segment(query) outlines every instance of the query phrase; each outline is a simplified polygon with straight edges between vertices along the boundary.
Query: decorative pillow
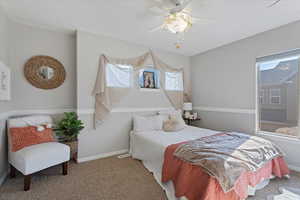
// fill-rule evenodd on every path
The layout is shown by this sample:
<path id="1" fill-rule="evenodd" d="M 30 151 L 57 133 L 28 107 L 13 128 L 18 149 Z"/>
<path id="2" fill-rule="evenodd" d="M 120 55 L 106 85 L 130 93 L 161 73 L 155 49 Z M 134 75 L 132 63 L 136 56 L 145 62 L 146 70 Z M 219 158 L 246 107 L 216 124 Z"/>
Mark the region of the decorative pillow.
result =
<path id="1" fill-rule="evenodd" d="M 158 114 L 159 115 L 162 117 L 163 121 L 168 120 L 170 115 L 177 114 L 181 115 L 181 110 L 167 110 L 165 111 L 159 111 Z"/>
<path id="2" fill-rule="evenodd" d="M 11 149 L 14 153 L 15 152 L 25 147 L 37 144 L 49 142 L 54 142 L 53 132 L 51 128 L 45 128 L 44 130 L 40 131 L 37 130 L 37 127 L 33 126 L 29 126 L 27 127 L 22 127 L 10 128 L 10 137 Z"/>
<path id="3" fill-rule="evenodd" d="M 133 122 L 134 120 L 134 131 L 138 131 L 136 132 L 143 131 L 161 130 L 162 130 L 163 121 L 161 117 L 158 115 L 154 115 L 156 116 L 134 116 Z"/>
<path id="4" fill-rule="evenodd" d="M 169 115 L 169 119 L 174 120 L 181 122 L 183 122 L 185 124 L 184 120 L 183 120 L 181 112 L 177 111 Z"/>
<path id="5" fill-rule="evenodd" d="M 186 126 L 186 125 L 183 119 L 182 118 L 181 114 L 182 113 L 179 112 L 169 115 L 169 120 L 164 121 L 163 126 L 163 130 L 167 132 L 172 132 L 179 131 L 185 128 Z"/>
<path id="6" fill-rule="evenodd" d="M 50 123 L 46 123 L 46 124 L 34 126 L 37 127 L 37 131 L 40 131 L 38 132 L 43 131 L 44 131 L 46 127 L 47 128 L 52 128 L 52 124 Z"/>
<path id="7" fill-rule="evenodd" d="M 54 126 L 50 123 L 47 123 L 46 126 L 46 128 L 52 128 Z"/>
<path id="8" fill-rule="evenodd" d="M 185 124 L 180 123 L 179 121 L 173 120 L 169 119 L 171 120 L 164 121 L 163 126 L 163 130 L 166 132 L 174 132 L 179 131 L 185 128 Z"/>

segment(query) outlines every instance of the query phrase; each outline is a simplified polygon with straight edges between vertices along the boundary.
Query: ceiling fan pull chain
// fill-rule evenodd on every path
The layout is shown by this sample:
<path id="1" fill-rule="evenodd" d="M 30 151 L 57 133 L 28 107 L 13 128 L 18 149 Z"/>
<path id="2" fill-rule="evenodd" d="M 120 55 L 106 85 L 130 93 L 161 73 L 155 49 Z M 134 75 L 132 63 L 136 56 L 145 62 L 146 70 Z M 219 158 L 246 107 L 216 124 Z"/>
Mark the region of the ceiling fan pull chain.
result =
<path id="1" fill-rule="evenodd" d="M 177 39 L 175 45 L 176 49 L 180 49 L 184 41 L 184 32 L 180 33 L 179 32 L 177 33 L 176 34 Z"/>

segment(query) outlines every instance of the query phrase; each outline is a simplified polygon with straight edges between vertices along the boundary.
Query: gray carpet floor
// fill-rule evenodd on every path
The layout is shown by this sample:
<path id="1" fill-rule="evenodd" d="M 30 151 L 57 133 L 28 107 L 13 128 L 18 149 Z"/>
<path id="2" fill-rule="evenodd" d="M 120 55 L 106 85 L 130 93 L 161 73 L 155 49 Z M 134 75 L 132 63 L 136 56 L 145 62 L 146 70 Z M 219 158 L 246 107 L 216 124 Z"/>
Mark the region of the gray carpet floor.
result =
<path id="1" fill-rule="evenodd" d="M 273 195 L 280 194 L 278 190 L 280 186 L 281 187 L 291 187 L 300 189 L 300 173 L 292 171 L 290 179 L 282 178 L 276 178 L 270 181 L 270 182 L 271 183 L 261 190 L 259 190 L 257 191 L 255 196 L 247 199 L 248 200 L 266 200 L 268 195 Z"/>
<path id="2" fill-rule="evenodd" d="M 35 174 L 32 179 L 31 191 L 23 192 L 23 176 L 19 173 L 15 179 L 8 178 L 0 188 L 0 200 L 167 200 L 164 192 L 156 182 L 151 174 L 143 166 L 140 162 L 129 158 L 119 159 L 115 157 L 102 159 L 79 164 L 71 163 L 69 167 L 69 175 L 65 176 L 61 176 L 61 166 L 53 167 Z M 278 193 L 278 186 L 291 186 L 300 188 L 300 174 L 296 173 L 292 173 L 291 179 L 278 179 L 272 180 L 268 186 L 262 190 L 257 192 L 257 196 L 247 199 L 252 200 L 264 200 L 268 194 Z"/>

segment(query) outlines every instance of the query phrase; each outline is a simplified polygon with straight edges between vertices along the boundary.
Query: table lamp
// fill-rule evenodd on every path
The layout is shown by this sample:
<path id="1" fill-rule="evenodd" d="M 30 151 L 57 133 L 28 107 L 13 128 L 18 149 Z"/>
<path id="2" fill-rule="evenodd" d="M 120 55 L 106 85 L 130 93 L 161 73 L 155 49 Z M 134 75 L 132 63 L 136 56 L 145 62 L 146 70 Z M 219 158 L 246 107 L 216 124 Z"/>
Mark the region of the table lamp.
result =
<path id="1" fill-rule="evenodd" d="M 184 114 L 185 118 L 189 118 L 190 114 L 190 111 L 192 111 L 192 103 L 191 102 L 187 102 L 183 104 L 183 106 Z"/>

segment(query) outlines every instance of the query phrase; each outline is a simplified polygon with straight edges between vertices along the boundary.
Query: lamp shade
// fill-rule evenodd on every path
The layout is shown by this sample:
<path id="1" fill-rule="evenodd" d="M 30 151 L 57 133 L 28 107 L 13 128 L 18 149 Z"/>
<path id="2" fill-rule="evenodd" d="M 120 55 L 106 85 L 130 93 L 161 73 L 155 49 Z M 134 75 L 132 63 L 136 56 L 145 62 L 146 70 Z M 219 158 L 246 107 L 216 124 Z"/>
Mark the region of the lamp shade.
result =
<path id="1" fill-rule="evenodd" d="M 186 111 L 191 111 L 192 109 L 192 103 L 190 102 L 186 102 L 188 103 L 184 103 L 183 106 L 183 110 Z"/>

